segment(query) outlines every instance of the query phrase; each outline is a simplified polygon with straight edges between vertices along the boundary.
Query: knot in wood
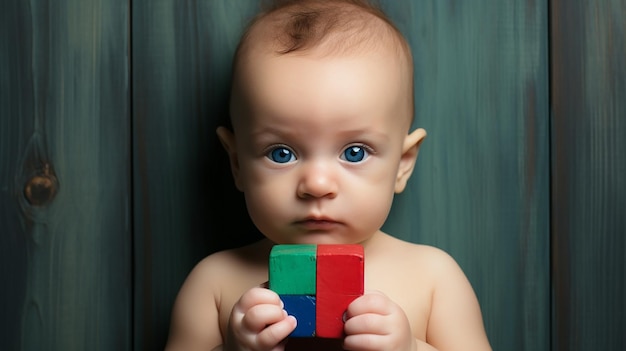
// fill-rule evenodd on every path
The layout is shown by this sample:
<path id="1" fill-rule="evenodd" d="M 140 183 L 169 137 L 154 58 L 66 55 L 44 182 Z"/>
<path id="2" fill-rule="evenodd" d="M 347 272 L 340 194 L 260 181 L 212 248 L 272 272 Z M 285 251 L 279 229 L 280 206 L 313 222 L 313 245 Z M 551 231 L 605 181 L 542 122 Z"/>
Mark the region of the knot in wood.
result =
<path id="1" fill-rule="evenodd" d="M 57 191 L 57 182 L 55 176 L 46 172 L 45 173 L 33 176 L 27 182 L 24 189 L 24 195 L 29 204 L 33 206 L 44 206 L 51 202 L 55 196 Z"/>

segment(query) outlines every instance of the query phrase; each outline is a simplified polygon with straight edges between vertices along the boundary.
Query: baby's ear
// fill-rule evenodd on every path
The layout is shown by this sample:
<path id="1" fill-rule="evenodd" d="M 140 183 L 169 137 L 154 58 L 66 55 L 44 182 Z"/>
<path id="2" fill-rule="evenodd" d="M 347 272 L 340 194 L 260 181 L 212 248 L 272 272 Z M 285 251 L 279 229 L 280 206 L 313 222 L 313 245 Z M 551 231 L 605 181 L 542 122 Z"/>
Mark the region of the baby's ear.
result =
<path id="1" fill-rule="evenodd" d="M 395 193 L 401 193 L 405 188 L 407 182 L 413 171 L 421 144 L 424 140 L 426 136 L 426 131 L 420 128 L 407 135 L 404 140 L 401 157 L 396 180 L 395 189 Z"/>
<path id="2" fill-rule="evenodd" d="M 234 133 L 225 127 L 219 126 L 216 131 L 218 137 L 222 145 L 228 154 L 231 170 L 235 184 L 238 190 L 242 191 L 241 182 L 240 183 L 239 172 L 240 169 L 238 155 L 236 149 L 236 139 Z"/>

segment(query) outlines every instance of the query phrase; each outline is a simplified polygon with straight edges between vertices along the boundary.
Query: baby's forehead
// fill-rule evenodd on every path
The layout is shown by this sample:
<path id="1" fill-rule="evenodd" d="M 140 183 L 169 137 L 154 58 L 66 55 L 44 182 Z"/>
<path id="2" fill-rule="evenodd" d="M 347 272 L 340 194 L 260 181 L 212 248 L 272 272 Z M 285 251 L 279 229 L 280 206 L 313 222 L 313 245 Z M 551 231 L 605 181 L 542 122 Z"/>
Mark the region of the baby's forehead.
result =
<path id="1" fill-rule="evenodd" d="M 255 118 L 262 116 L 318 116 L 338 116 L 359 118 L 366 111 L 379 111 L 400 108 L 401 112 L 385 114 L 390 122 L 397 123 L 399 116 L 403 115 L 412 116 L 412 107 L 411 76 L 387 55 L 375 53 L 354 55 L 340 54 L 320 54 L 313 50 L 302 53 L 292 53 L 281 55 L 265 52 L 252 53 L 246 63 L 242 63 L 234 83 L 231 98 L 231 116 L 237 120 Z"/>

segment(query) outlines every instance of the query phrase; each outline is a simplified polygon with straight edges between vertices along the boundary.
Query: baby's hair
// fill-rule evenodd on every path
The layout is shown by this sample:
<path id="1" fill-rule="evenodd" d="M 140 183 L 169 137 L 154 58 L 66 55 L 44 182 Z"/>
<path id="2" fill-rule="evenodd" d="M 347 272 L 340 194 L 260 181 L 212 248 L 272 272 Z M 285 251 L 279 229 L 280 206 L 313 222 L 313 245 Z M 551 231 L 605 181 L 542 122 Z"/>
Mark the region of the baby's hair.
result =
<path id="1" fill-rule="evenodd" d="M 235 62 L 252 42 L 260 40 L 269 42 L 275 54 L 282 54 L 297 53 L 324 46 L 323 52 L 327 54 L 344 53 L 361 50 L 375 49 L 384 43 L 392 42 L 400 55 L 407 60 L 407 65 L 412 66 L 412 60 L 409 46 L 401 33 L 380 8 L 366 0 L 277 0 L 263 7 L 263 11 L 253 19 L 242 37 L 235 55 Z M 265 25 L 262 37 L 252 35 L 260 22 Z"/>

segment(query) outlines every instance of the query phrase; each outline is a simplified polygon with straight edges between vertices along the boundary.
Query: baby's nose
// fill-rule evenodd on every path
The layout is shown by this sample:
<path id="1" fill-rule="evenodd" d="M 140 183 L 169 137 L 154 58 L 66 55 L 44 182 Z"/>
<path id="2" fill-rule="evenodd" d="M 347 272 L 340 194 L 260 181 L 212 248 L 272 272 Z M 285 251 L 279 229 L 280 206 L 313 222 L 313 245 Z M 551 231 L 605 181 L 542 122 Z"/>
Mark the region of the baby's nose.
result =
<path id="1" fill-rule="evenodd" d="M 332 170 L 332 167 L 320 162 L 318 162 L 302 168 L 301 178 L 298 184 L 297 193 L 298 197 L 303 198 L 321 198 L 326 197 L 333 198 L 337 195 L 338 185 L 336 177 L 336 173 Z"/>

